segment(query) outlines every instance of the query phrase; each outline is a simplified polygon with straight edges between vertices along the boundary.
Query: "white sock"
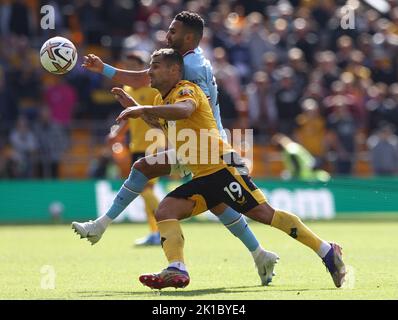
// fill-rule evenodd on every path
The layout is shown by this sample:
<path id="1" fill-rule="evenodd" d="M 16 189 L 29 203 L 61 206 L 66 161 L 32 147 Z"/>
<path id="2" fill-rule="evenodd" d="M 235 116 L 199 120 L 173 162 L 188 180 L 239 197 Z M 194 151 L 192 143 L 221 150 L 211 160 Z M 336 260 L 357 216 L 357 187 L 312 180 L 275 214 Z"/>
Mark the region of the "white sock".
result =
<path id="1" fill-rule="evenodd" d="M 260 253 L 264 251 L 264 250 L 261 246 L 260 244 L 255 250 L 251 252 L 252 255 L 254 260 L 256 260 Z"/>
<path id="2" fill-rule="evenodd" d="M 100 223 L 104 228 L 105 230 L 108 226 L 113 220 L 105 214 L 106 215 L 103 215 L 95 220 L 95 221 Z"/>
<path id="3" fill-rule="evenodd" d="M 187 270 L 185 264 L 181 262 L 177 261 L 175 262 L 173 262 L 169 264 L 169 267 L 173 267 L 179 269 L 179 270 L 187 272 Z"/>
<path id="4" fill-rule="evenodd" d="M 322 241 L 321 245 L 317 253 L 321 258 L 324 258 L 328 252 L 331 248 L 331 246 L 328 242 Z"/>

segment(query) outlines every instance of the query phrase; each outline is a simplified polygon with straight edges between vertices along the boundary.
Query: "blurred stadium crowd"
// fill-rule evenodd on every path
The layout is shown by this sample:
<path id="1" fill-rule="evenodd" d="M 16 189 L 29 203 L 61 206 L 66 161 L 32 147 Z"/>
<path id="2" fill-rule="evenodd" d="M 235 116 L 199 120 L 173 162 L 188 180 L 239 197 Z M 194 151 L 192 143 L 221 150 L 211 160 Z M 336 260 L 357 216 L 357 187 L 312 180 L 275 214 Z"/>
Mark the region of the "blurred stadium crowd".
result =
<path id="1" fill-rule="evenodd" d="M 81 68 L 82 56 L 89 52 L 98 54 L 106 63 L 121 66 L 123 54 L 130 50 L 152 51 L 164 45 L 165 34 L 175 14 L 185 9 L 199 13 L 205 19 L 206 27 L 201 46 L 212 63 L 219 89 L 221 113 L 224 125 L 229 128 L 254 128 L 256 146 L 265 152 L 272 151 L 271 136 L 277 132 L 285 133 L 300 143 L 333 175 L 347 175 L 360 174 L 354 165 L 361 159 L 369 164 L 370 171 L 364 174 L 393 175 L 398 173 L 398 1 L 387 1 L 391 7 L 385 14 L 359 0 L 263 0 L 255 1 L 109 0 L 42 1 L 29 0 L 25 1 L 3 1 L 0 7 L 0 129 L 0 178 L 69 177 L 60 173 L 59 166 L 79 136 L 73 133 L 88 128 L 96 144 L 104 144 L 104 138 L 120 108 L 108 90 L 114 85 L 104 77 L 86 71 Z M 44 71 L 39 64 L 38 51 L 44 41 L 55 35 L 65 36 L 74 42 L 79 52 L 79 61 L 74 70 L 65 76 L 54 76 Z M 55 8 L 55 30 L 43 30 L 40 26 L 40 7 L 48 4 Z M 349 28 L 342 28 L 342 19 L 352 18 Z M 341 10 L 348 7 L 356 11 Z"/>

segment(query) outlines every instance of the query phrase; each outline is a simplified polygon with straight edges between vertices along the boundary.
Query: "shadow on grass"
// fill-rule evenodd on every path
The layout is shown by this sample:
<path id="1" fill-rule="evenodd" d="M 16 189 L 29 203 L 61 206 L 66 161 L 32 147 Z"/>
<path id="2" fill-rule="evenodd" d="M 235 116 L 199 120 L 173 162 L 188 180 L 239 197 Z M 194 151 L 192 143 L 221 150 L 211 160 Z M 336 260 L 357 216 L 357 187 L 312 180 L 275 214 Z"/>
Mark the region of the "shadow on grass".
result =
<path id="1" fill-rule="evenodd" d="M 163 299 L 161 297 L 187 297 L 208 295 L 221 294 L 255 293 L 289 292 L 320 291 L 327 291 L 335 289 L 333 288 L 327 288 L 311 289 L 305 288 L 289 289 L 285 289 L 271 286 L 265 287 L 258 285 L 254 286 L 247 286 L 225 287 L 204 289 L 192 290 L 178 289 L 152 290 L 148 288 L 148 291 L 81 291 L 75 292 L 82 298 L 95 298 L 118 297 L 142 298 L 142 297 Z"/>
<path id="2" fill-rule="evenodd" d="M 213 294 L 230 293 L 242 293 L 255 292 L 250 288 L 261 288 L 261 286 L 239 286 L 241 287 L 218 288 L 200 289 L 196 290 L 174 289 L 176 290 L 170 288 L 162 290 L 152 290 L 148 288 L 148 291 L 85 291 L 75 292 L 83 297 L 97 297 L 128 296 L 133 297 L 135 296 L 140 297 L 144 296 L 151 297 L 174 296 L 196 296 Z"/>

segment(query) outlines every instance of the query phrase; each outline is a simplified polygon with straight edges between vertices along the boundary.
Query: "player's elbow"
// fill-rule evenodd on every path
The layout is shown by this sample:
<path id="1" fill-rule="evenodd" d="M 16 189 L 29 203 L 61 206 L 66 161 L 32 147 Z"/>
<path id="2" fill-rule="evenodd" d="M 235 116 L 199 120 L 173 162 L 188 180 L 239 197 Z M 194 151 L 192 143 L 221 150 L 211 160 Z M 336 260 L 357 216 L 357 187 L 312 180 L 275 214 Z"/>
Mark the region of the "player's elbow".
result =
<path id="1" fill-rule="evenodd" d="M 176 103 L 174 106 L 177 107 L 176 110 L 177 111 L 176 116 L 178 113 L 178 119 L 174 119 L 176 120 L 181 119 L 185 119 L 190 117 L 195 110 L 196 106 L 193 101 L 191 99 Z"/>
<path id="2" fill-rule="evenodd" d="M 181 115 L 180 113 L 181 119 L 185 119 L 190 117 L 192 114 L 194 110 L 190 108 L 183 108 L 185 109 L 181 110 Z"/>

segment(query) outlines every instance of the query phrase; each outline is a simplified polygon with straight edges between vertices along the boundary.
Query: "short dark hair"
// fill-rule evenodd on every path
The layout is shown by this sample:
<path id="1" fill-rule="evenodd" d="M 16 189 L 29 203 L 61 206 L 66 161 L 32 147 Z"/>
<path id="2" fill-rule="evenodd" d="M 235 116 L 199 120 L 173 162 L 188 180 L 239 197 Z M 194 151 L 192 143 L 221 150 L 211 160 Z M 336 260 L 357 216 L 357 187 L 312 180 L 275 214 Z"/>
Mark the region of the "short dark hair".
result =
<path id="1" fill-rule="evenodd" d="M 193 12 L 187 11 L 182 11 L 176 15 L 174 19 L 178 21 L 180 21 L 187 27 L 193 31 L 199 41 L 203 37 L 204 21 L 202 17 L 198 14 Z"/>
<path id="2" fill-rule="evenodd" d="M 177 64 L 179 67 L 181 72 L 181 76 L 183 74 L 184 66 L 183 56 L 177 51 L 175 49 L 169 48 L 163 48 L 153 52 L 152 57 L 151 55 L 152 58 L 160 56 L 163 59 L 169 64 L 167 65 L 172 65 Z"/>

